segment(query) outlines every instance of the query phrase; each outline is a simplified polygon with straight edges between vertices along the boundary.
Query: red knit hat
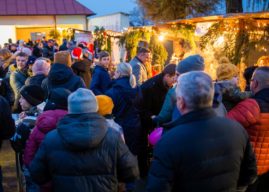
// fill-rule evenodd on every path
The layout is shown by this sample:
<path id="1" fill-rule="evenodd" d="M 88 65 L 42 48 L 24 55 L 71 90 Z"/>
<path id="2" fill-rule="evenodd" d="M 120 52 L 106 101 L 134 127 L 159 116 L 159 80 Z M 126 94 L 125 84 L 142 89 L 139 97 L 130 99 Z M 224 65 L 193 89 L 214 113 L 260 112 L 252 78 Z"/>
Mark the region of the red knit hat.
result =
<path id="1" fill-rule="evenodd" d="M 83 58 L 83 52 L 81 48 L 79 47 L 77 47 L 73 49 L 71 54 L 73 59 L 78 59 L 78 60 Z"/>

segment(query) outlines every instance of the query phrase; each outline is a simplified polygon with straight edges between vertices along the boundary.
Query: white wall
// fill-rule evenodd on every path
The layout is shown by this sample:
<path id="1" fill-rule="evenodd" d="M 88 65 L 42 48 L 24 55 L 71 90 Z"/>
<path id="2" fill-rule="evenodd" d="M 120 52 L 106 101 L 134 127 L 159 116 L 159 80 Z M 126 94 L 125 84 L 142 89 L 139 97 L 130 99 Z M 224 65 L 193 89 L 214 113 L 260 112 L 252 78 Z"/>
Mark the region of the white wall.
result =
<path id="1" fill-rule="evenodd" d="M 2 45 L 3 47 L 4 43 L 7 43 L 9 38 L 11 38 L 13 42 L 16 42 L 16 33 L 15 26 L 9 25 L 0 25 L 0 45 Z"/>
<path id="2" fill-rule="evenodd" d="M 129 26 L 129 16 L 127 16 L 123 14 L 118 13 L 116 14 L 112 14 L 110 15 L 97 17 L 93 18 L 89 18 L 89 30 L 93 31 L 95 28 L 95 26 L 102 27 L 103 27 L 107 30 L 113 30 L 111 31 L 121 32 L 124 28 L 128 28 Z"/>

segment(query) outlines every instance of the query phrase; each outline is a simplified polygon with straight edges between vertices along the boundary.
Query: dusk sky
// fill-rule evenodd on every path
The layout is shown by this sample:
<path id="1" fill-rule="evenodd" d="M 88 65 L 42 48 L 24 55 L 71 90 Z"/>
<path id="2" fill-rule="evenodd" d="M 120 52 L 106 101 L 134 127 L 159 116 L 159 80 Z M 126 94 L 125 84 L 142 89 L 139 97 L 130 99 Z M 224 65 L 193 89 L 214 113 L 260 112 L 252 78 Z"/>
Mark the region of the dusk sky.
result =
<path id="1" fill-rule="evenodd" d="M 136 5 L 135 0 L 79 0 L 77 1 L 81 3 L 84 5 L 89 8 L 98 15 L 103 15 L 112 13 L 119 12 L 119 11 L 129 13 L 135 6 Z"/>

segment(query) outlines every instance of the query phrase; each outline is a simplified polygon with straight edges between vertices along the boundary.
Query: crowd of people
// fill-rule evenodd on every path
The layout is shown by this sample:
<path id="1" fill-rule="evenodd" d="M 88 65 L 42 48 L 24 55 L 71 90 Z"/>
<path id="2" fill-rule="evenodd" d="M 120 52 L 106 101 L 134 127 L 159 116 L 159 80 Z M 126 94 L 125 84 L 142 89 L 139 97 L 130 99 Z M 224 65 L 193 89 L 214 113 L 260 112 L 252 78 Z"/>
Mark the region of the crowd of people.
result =
<path id="1" fill-rule="evenodd" d="M 16 153 L 17 172 L 19 189 L 26 192 L 72 191 L 137 191 L 137 181 L 143 181 L 147 191 L 235 191 L 262 192 L 269 191 L 269 64 L 267 57 L 262 57 L 255 66 L 247 68 L 244 73 L 247 85 L 243 92 L 239 87 L 239 69 L 225 57 L 220 58 L 217 70 L 217 79 L 213 81 L 205 71 L 205 59 L 199 55 L 192 55 L 183 59 L 177 64 L 167 64 L 160 73 L 152 77 L 147 67 L 151 60 L 151 51 L 144 47 L 138 47 L 137 54 L 129 63 L 118 63 L 114 72 L 110 67 L 111 61 L 110 54 L 105 51 L 99 52 L 97 62 L 83 41 L 76 44 L 64 40 L 61 47 L 55 46 L 55 40 L 49 40 L 26 45 L 24 41 L 20 41 L 16 44 L 7 44 L 0 52 L 0 142 L 9 138 L 12 147 Z M 150 145 L 147 137 L 153 133 L 158 127 L 162 134 L 156 136 L 157 144 Z M 0 168 L 0 183 L 2 183 L 2 174 Z M 4 191 L 0 185 L 0 192 Z"/>

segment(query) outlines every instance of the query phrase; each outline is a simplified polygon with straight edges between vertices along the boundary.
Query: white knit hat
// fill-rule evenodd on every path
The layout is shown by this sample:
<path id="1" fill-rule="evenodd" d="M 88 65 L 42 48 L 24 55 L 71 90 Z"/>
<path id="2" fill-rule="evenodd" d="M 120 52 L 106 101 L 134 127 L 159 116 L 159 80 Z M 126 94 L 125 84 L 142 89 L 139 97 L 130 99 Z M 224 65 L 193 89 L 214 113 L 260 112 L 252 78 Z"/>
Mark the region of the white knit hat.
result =
<path id="1" fill-rule="evenodd" d="M 96 113 L 98 110 L 98 106 L 96 98 L 92 91 L 89 90 L 84 88 L 80 88 L 68 96 L 68 113 L 71 114 L 75 114 L 92 113 Z"/>

